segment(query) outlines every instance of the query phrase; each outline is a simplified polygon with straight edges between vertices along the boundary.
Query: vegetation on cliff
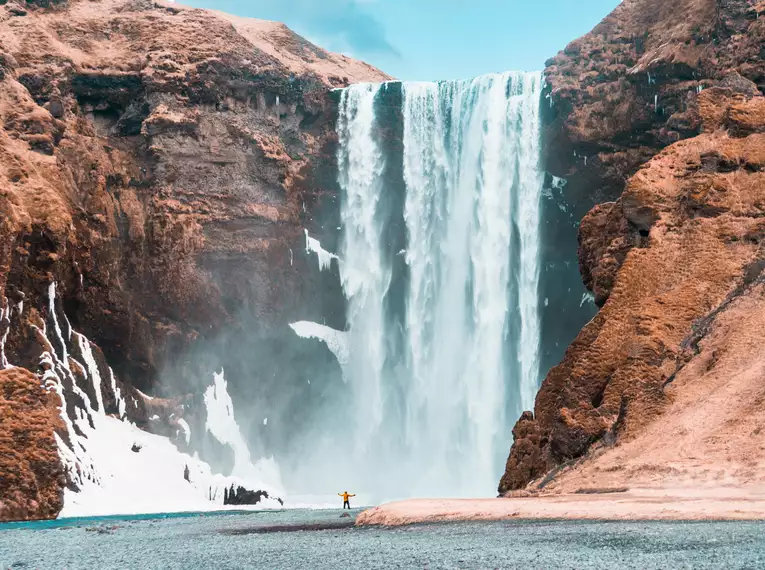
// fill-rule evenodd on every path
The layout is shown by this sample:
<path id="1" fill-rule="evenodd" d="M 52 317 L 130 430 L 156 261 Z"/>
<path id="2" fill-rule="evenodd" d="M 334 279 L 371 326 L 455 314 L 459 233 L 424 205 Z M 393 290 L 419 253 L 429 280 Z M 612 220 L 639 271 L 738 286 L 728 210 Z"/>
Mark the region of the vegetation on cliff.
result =
<path id="1" fill-rule="evenodd" d="M 763 164 L 765 121 L 765 78 L 759 53 L 765 27 L 757 17 L 763 6 L 749 2 L 627 0 L 592 33 L 575 42 L 550 63 L 547 73 L 558 114 L 556 145 L 564 140 L 588 160 L 564 173 L 573 177 L 573 192 L 584 192 L 588 181 L 601 181 L 589 190 L 604 198 L 620 188 L 620 181 L 629 176 L 618 201 L 599 204 L 581 221 L 579 259 L 583 279 L 602 309 L 570 346 L 562 363 L 550 371 L 537 397 L 534 413 L 525 413 L 514 429 L 515 441 L 499 489 L 501 494 L 522 488 L 570 490 L 608 480 L 615 485 L 656 483 L 657 477 L 683 485 L 726 479 L 740 484 L 761 480 L 751 468 L 764 456 L 761 447 L 748 445 L 733 453 L 730 443 L 758 433 L 765 418 L 757 409 L 741 410 L 744 400 L 762 398 L 757 378 L 763 363 L 750 348 L 758 334 L 763 263 L 761 218 L 765 215 Z M 682 12 L 689 16 L 679 20 L 673 15 Z"/>

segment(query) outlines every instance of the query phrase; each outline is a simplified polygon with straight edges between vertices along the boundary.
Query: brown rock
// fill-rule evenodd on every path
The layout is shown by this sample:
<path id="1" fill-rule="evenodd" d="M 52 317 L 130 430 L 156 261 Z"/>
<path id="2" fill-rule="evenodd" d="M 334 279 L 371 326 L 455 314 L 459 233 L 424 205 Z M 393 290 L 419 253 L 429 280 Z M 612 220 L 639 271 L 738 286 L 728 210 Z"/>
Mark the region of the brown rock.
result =
<path id="1" fill-rule="evenodd" d="M 548 62 L 545 72 L 549 101 L 546 111 L 546 165 L 551 174 L 568 179 L 565 191 L 569 203 L 577 204 L 582 214 L 594 204 L 617 199 L 627 179 L 644 163 L 666 146 L 699 133 L 703 127 L 699 109 L 707 89 L 716 85 L 747 98 L 757 95 L 765 85 L 765 62 L 760 51 L 765 37 L 765 26 L 758 16 L 762 6 L 752 6 L 750 2 L 703 0 L 625 0 L 590 33 L 573 42 Z"/>
<path id="2" fill-rule="evenodd" d="M 334 156 L 333 105 L 329 89 L 353 81 L 388 79 L 383 73 L 363 63 L 319 49 L 281 25 L 167 4 L 124 0 L 74 1 L 43 11 L 31 2 L 28 15 L 0 28 L 0 65 L 6 78 L 0 83 L 0 209 L 4 215 L 3 244 L 7 251 L 0 251 L 0 282 L 26 294 L 28 307 L 41 305 L 48 281 L 57 280 L 71 323 L 101 347 L 120 378 L 148 392 L 157 384 L 159 371 L 179 363 L 196 339 L 208 339 L 245 316 L 254 323 L 253 336 L 281 343 L 285 321 L 317 317 L 322 304 L 342 304 L 336 288 L 316 299 L 318 274 L 304 255 L 304 227 L 321 240 L 337 225 L 336 187 L 321 174 Z M 12 363 L 34 367 L 13 350 L 20 341 L 10 338 Z M 342 312 L 338 309 L 335 326 L 342 327 Z"/>
<path id="3" fill-rule="evenodd" d="M 178 422 L 184 413 L 197 434 L 205 434 L 203 418 L 190 409 L 216 364 L 194 355 L 204 345 L 215 341 L 232 387 L 276 379 L 281 359 L 291 358 L 287 343 L 300 341 L 284 324 L 327 314 L 339 329 L 345 323 L 340 286 L 324 287 L 316 263 L 305 254 L 304 227 L 330 247 L 339 216 L 336 181 L 327 175 L 335 155 L 335 108 L 331 89 L 356 81 L 388 80 L 388 76 L 366 64 L 320 49 L 277 23 L 243 19 L 169 3 L 140 0 L 26 1 L 26 16 L 9 19 L 7 6 L 0 8 L 0 293 L 0 308 L 14 307 L 1 323 L 6 357 L 31 382 L 28 370 L 38 371 L 42 355 L 63 342 L 52 333 L 54 312 L 66 337 L 70 328 L 86 335 L 102 378 L 111 378 L 110 365 L 126 408 L 125 417 L 140 427 L 171 437 L 183 448 Z M 53 486 L 59 495 L 64 478 L 51 476 L 33 486 L 34 465 L 19 472 L 0 491 L 7 518 L 54 517 L 61 505 L 52 500 Z M 67 415 L 75 418 L 75 407 L 86 408 L 82 391 L 95 403 L 95 387 L 88 381 L 75 343 L 68 350 L 72 377 L 66 376 Z M 237 351 L 218 339 L 223 330 L 241 332 L 250 352 L 261 350 L 274 358 L 245 374 L 225 350 Z M 105 414 L 119 415 L 115 391 L 101 383 Z M 9 473 L 11 463 L 28 461 L 19 451 L 0 473 Z M 49 300 L 50 283 L 56 283 L 56 303 Z M 168 398 L 145 399 L 138 390 Z M 280 369 L 279 383 L 289 381 Z"/>
<path id="4" fill-rule="evenodd" d="M 729 128 L 676 143 L 657 155 L 630 179 L 620 200 L 596 207 L 582 222 L 580 236 L 580 262 L 587 286 L 592 289 L 603 308 L 569 348 L 563 362 L 549 373 L 538 394 L 533 419 L 527 414 L 518 423 L 506 473 L 500 485 L 500 493 L 524 487 L 546 472 L 588 455 L 593 445 L 623 444 L 641 436 L 653 425 L 660 425 L 672 402 L 665 388 L 693 357 L 694 347 L 713 330 L 717 318 L 744 297 L 759 305 L 761 275 L 765 259 L 761 247 L 762 217 L 765 213 L 765 175 L 760 168 L 765 150 L 765 135 L 760 134 L 755 112 L 746 113 L 749 135 L 741 137 L 741 122 L 733 119 L 742 102 L 740 94 L 722 90 L 709 95 L 722 104 L 721 126 Z M 707 351 L 723 353 L 736 336 L 730 335 L 705 347 Z M 758 109 L 765 98 L 758 96 L 744 102 L 745 109 Z M 742 326 L 742 338 L 758 334 L 756 329 Z M 731 365 L 727 372 L 738 375 L 738 369 Z"/>
<path id="5" fill-rule="evenodd" d="M 59 458 L 54 432 L 64 427 L 59 414 L 60 400 L 55 392 L 50 392 L 41 387 L 38 378 L 28 371 L 20 368 L 0 370 L 0 521 L 56 518 L 63 505 L 64 473 Z"/>

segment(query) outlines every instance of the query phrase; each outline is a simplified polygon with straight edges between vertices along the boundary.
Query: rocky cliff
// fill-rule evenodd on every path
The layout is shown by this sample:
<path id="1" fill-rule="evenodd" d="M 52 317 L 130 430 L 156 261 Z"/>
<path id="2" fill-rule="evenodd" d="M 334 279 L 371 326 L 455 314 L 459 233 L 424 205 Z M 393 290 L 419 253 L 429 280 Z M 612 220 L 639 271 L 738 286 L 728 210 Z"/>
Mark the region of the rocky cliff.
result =
<path id="1" fill-rule="evenodd" d="M 306 253 L 306 230 L 316 237 L 330 239 L 339 216 L 332 168 L 335 139 L 330 89 L 358 81 L 387 79 L 382 73 L 362 63 L 321 50 L 277 23 L 244 19 L 147 0 L 74 0 L 67 2 L 4 2 L 0 6 L 0 305 L 1 367 L 19 367 L 35 373 L 44 388 L 45 370 L 64 367 L 72 387 L 88 377 L 87 357 L 76 350 L 83 345 L 104 379 L 109 378 L 107 361 L 114 370 L 111 387 L 105 379 L 102 395 L 82 385 L 94 408 L 100 395 L 108 412 L 118 414 L 116 392 L 126 399 L 128 418 L 144 428 L 160 406 L 164 420 L 182 408 L 177 398 L 195 390 L 211 370 L 202 370 L 195 346 L 216 342 L 226 348 L 245 326 L 273 358 L 243 379 L 242 370 L 233 369 L 234 385 L 262 377 L 267 388 L 291 335 L 286 323 L 330 314 L 340 329 L 344 322 L 341 292 L 329 285 Z M 47 397 L 37 394 L 22 401 L 30 410 L 28 428 L 17 425 L 24 413 L 14 410 L 8 420 L 38 442 L 19 477 L 28 474 L 23 485 L 37 486 L 40 498 L 22 508 L 0 496 L 0 518 L 50 516 L 60 507 L 50 489 L 60 489 L 60 476 L 48 458 L 53 429 L 60 429 Z M 23 372 L 0 376 L 4 397 L 30 389 L 31 376 Z M 141 392 L 176 397 L 168 406 L 145 398 Z M 60 359 L 47 366 L 45 356 L 58 352 Z"/>
<path id="2" fill-rule="evenodd" d="M 550 371 L 537 397 L 534 413 L 526 412 L 513 430 L 515 440 L 499 489 L 501 494 L 522 488 L 572 490 L 594 486 L 648 484 L 669 480 L 678 485 L 725 481 L 740 484 L 762 480 L 753 467 L 765 459 L 762 447 L 749 439 L 759 434 L 765 419 L 755 402 L 761 402 L 763 361 L 754 346 L 762 340 L 762 240 L 765 109 L 764 21 L 758 18 L 765 4 L 752 1 L 698 0 L 626 0 L 601 24 L 548 63 L 548 170 L 569 180 L 565 188 L 570 203 L 597 204 L 585 217 L 579 230 L 579 265 L 585 283 L 602 309 L 568 349 L 562 363 Z"/>

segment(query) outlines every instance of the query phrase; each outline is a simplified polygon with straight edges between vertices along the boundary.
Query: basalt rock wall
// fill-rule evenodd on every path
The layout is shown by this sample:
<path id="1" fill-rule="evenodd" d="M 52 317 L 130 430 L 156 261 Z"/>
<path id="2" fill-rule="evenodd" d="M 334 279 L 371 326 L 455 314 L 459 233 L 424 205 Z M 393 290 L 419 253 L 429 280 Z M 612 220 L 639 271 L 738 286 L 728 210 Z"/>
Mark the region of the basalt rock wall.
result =
<path id="1" fill-rule="evenodd" d="M 138 391 L 175 398 L 168 405 L 179 414 L 181 397 L 198 398 L 213 366 L 234 366 L 226 371 L 235 396 L 256 390 L 265 399 L 279 384 L 303 381 L 295 360 L 336 366 L 325 347 L 300 342 L 286 325 L 295 320 L 332 319 L 327 325 L 344 328 L 343 299 L 337 280 L 318 270 L 317 260 L 306 253 L 306 230 L 330 249 L 340 221 L 334 167 L 336 140 L 331 89 L 356 81 L 388 79 L 384 74 L 362 63 L 318 49 L 281 25 L 145 0 L 68 1 L 0 4 L 0 295 L 3 366 L 16 366 L 44 376 L 36 327 L 43 332 L 58 312 L 58 321 L 92 339 L 101 366 L 110 363 L 124 395 L 131 394 L 128 415 L 142 427 L 156 410 Z M 225 353 L 248 349 L 256 355 L 237 367 Z M 55 500 L 40 501 L 40 516 L 55 512 Z M 286 357 L 298 372 L 275 375 Z M 29 400 L 43 415 L 48 403 Z M 54 471 L 44 470 L 48 482 L 56 478 Z"/>
<path id="2" fill-rule="evenodd" d="M 765 71 L 762 56 L 765 22 L 759 18 L 765 6 L 755 1 L 692 0 L 626 0 L 596 28 L 547 63 L 546 162 L 548 172 L 567 181 L 561 191 L 580 219 L 590 207 L 579 228 L 578 258 L 582 277 L 601 309 L 566 352 L 562 362 L 550 371 L 540 390 L 533 413 L 526 412 L 513 430 L 515 440 L 499 489 L 502 494 L 528 486 L 545 488 L 569 467 L 587 460 L 600 449 L 637 438 L 671 411 L 673 379 L 695 359 L 727 351 L 732 335 L 713 335 L 719 346 L 701 341 L 714 330 L 718 318 L 742 295 L 759 304 L 756 285 L 762 267 L 759 230 L 762 213 L 760 152 L 765 119 L 762 112 Z M 741 336 L 747 338 L 756 332 L 742 324 Z M 573 247 L 558 254 L 572 260 Z"/>

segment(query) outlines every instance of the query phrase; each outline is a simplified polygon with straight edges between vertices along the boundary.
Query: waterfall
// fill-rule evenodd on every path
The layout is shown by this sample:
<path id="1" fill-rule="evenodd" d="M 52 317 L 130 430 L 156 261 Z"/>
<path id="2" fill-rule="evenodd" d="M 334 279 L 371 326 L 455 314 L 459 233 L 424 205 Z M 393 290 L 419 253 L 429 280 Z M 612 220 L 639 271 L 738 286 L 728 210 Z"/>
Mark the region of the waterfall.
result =
<path id="1" fill-rule="evenodd" d="M 337 471 L 360 492 L 378 494 L 378 498 L 437 495 L 493 496 L 511 440 L 510 428 L 522 410 L 532 409 L 539 379 L 539 220 L 543 175 L 539 166 L 541 74 L 508 72 L 462 81 L 351 86 L 342 92 L 339 110 L 339 181 L 342 193 L 342 245 L 339 254 L 340 275 L 347 300 L 347 356 L 343 371 L 349 392 L 349 410 L 337 410 L 332 437 L 343 441 L 350 457 Z M 380 109 L 400 104 L 402 148 L 388 144 Z M 394 196 L 404 192 L 398 208 Z"/>
<path id="2" fill-rule="evenodd" d="M 360 85 L 343 92 L 340 105 L 339 140 L 339 183 L 344 192 L 341 216 L 344 229 L 342 244 L 341 280 L 348 302 L 348 320 L 353 331 L 348 342 L 349 355 L 344 374 L 353 380 L 352 390 L 357 396 L 354 400 L 356 453 L 364 453 L 364 447 L 382 424 L 382 395 L 384 367 L 386 358 L 384 299 L 390 283 L 391 271 L 383 258 L 382 221 L 379 209 L 382 190 L 383 155 L 375 136 L 375 101 L 380 85 Z"/>

